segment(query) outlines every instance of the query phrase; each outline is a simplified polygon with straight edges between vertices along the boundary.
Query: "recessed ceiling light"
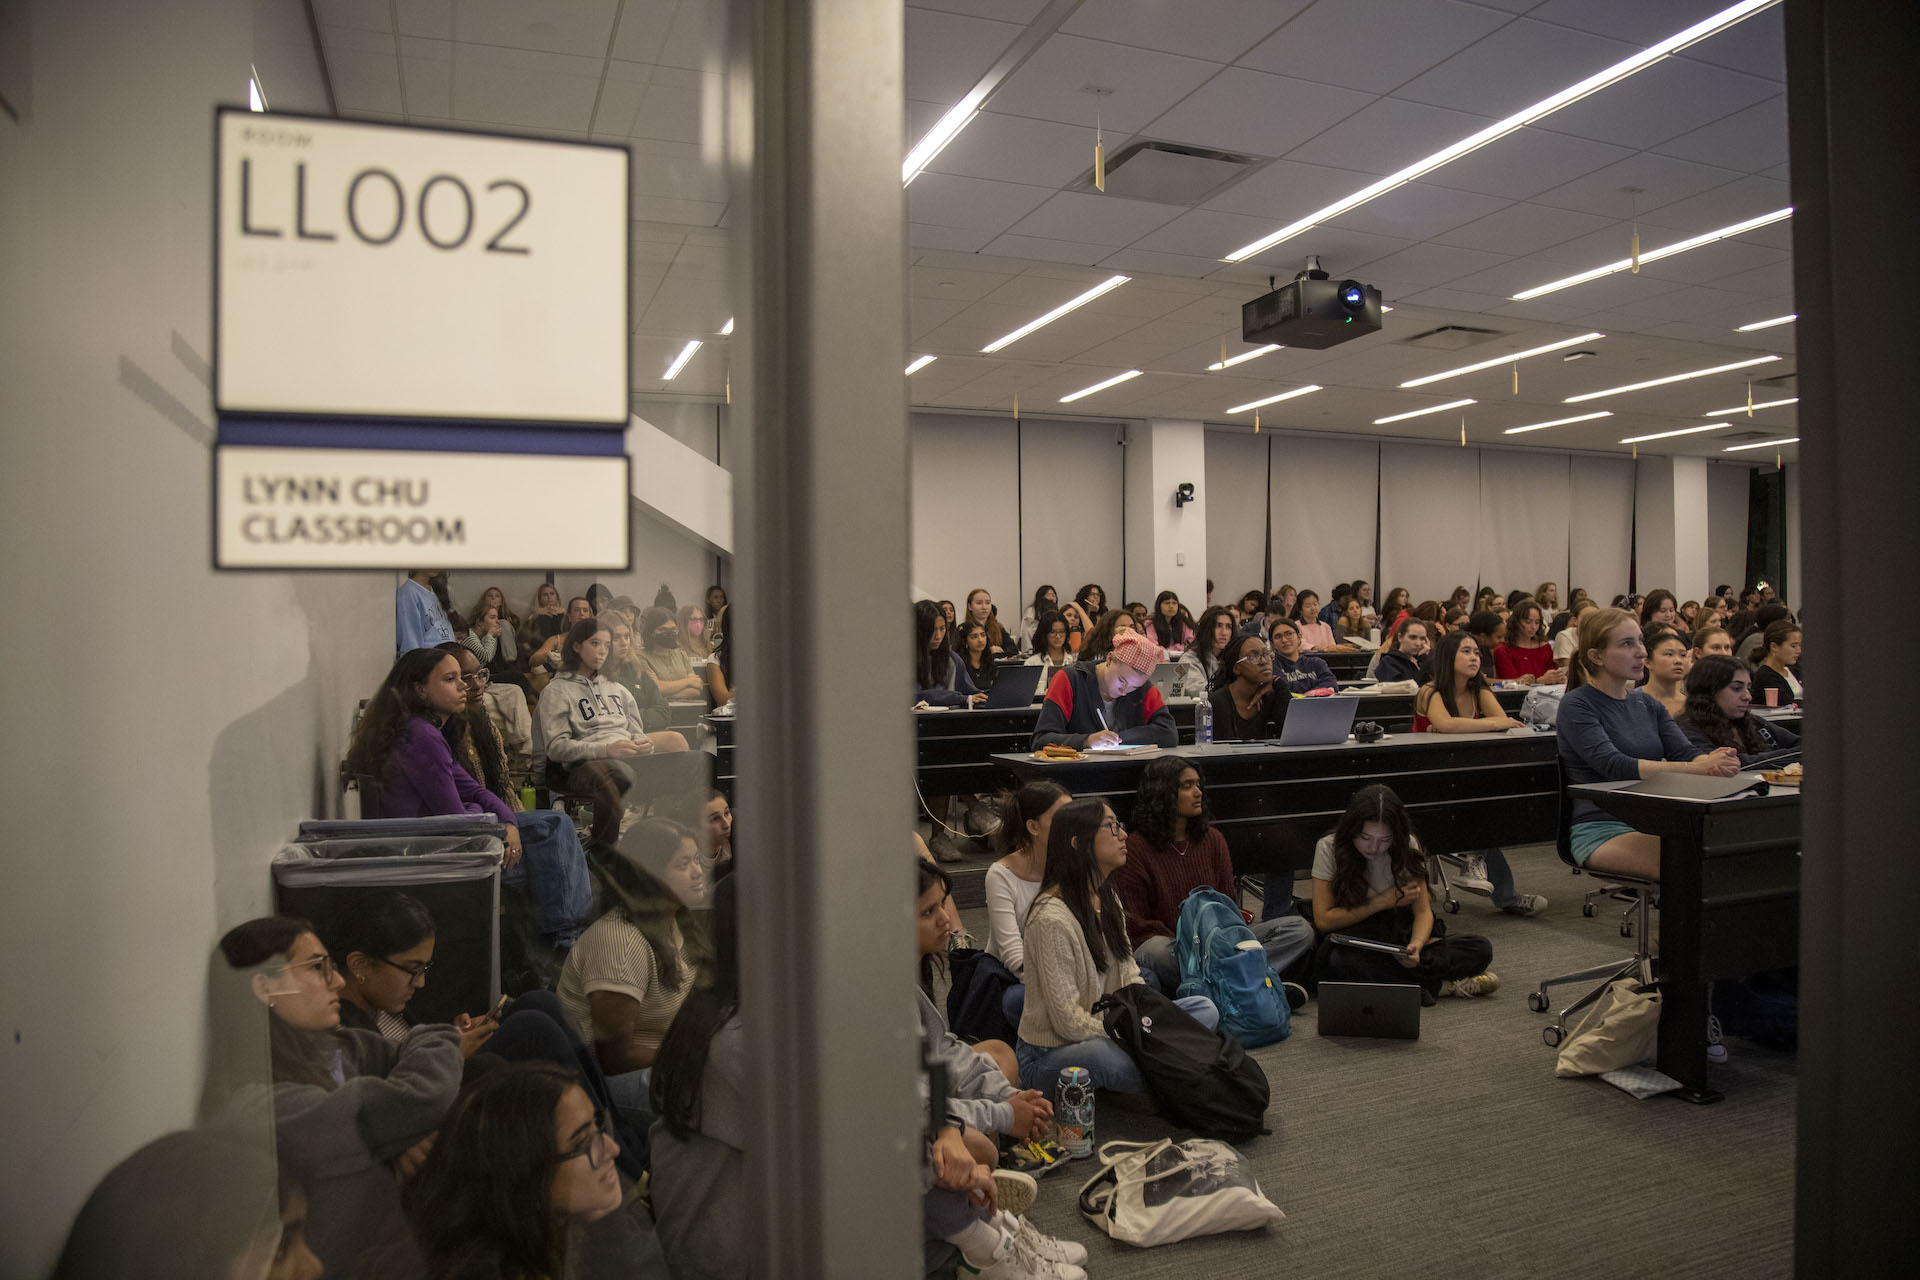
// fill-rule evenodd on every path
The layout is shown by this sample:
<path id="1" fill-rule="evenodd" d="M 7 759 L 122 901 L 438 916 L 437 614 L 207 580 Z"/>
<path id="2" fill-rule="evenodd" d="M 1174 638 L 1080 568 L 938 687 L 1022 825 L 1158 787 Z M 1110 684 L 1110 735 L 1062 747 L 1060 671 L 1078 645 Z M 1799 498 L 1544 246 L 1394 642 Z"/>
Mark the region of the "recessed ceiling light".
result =
<path id="1" fill-rule="evenodd" d="M 1320 386 L 1316 384 L 1304 386 L 1293 390 L 1230 408 L 1224 411 L 1229 414 L 1236 414 L 1258 408 L 1320 390 Z"/>
<path id="2" fill-rule="evenodd" d="M 1800 437 L 1792 437 L 1724 447 L 1723 452 L 1733 452 L 1780 446 L 1799 442 Z"/>
<path id="3" fill-rule="evenodd" d="M 1446 164 L 1478 148 L 1632 74 L 1775 3 L 1777 0 L 1743 0 L 1581 81 L 1301 219 L 1228 255 L 1226 261 L 1240 262 Z"/>
<path id="4" fill-rule="evenodd" d="M 1759 364 L 1780 360 L 1778 355 L 1769 355 L 1737 362 L 1606 389 L 1566 398 L 1563 403 L 1577 403 L 1610 395 L 1634 391 L 1753 366 Z"/>
<path id="5" fill-rule="evenodd" d="M 723 336 L 730 335 L 734 332 L 735 324 L 735 318 L 730 317 L 723 327 L 718 332 Z"/>
<path id="6" fill-rule="evenodd" d="M 1128 281 L 1131 277 L 1121 274 L 1117 274 L 1075 298 L 982 348 L 982 353 L 993 353 L 1003 348 Z"/>
<path id="7" fill-rule="evenodd" d="M 1120 374 L 1082 389 L 1060 398 L 1060 403 L 1069 403 L 1142 375 L 1142 371 L 1135 369 Z"/>
<path id="8" fill-rule="evenodd" d="M 1723 429 L 1731 424 L 1724 422 L 1717 422 L 1709 424 L 1621 439 L 1620 444 L 1632 444 Z"/>
<path id="9" fill-rule="evenodd" d="M 1269 344 L 1230 357 L 1223 362 L 1217 362 L 1206 367 L 1209 371 L 1217 371 L 1237 365 L 1283 348 L 1283 344 Z"/>
<path id="10" fill-rule="evenodd" d="M 1751 332 L 1765 329 L 1789 323 L 1797 320 L 1797 313 L 1743 325 L 1737 327 L 1736 332 Z"/>
<path id="11" fill-rule="evenodd" d="M 1612 411 L 1601 411 L 1592 413 L 1505 429 L 1504 434 L 1518 434 L 1612 416 Z"/>
<path id="12" fill-rule="evenodd" d="M 1751 404 L 1750 408 L 1755 411 L 1795 404 L 1799 401 L 1799 396 L 1782 399 Z M 1738 405 L 1732 407 L 1711 411 L 1701 416 L 1714 417 L 1747 413 L 1749 406 L 1744 405 Z"/>
<path id="13" fill-rule="evenodd" d="M 905 374 L 909 376 L 935 361 L 937 357 L 931 354 L 926 354 L 918 357 L 905 368 Z"/>
<path id="14" fill-rule="evenodd" d="M 701 340 L 696 339 L 689 341 L 686 345 L 674 358 L 668 367 L 664 375 L 664 380 L 671 381 L 680 373 L 687 363 L 703 344 Z"/>
<path id="15" fill-rule="evenodd" d="M 1381 425 L 1458 408 L 1477 403 L 1474 399 L 1469 398 L 1446 403 L 1374 420 L 1374 425 Z"/>
<path id="16" fill-rule="evenodd" d="M 1693 237 L 1641 254 L 1637 258 L 1629 257 L 1571 276 L 1516 293 L 1512 300 L 1527 300 L 1631 268 L 1636 262 L 1643 264 L 1677 254 L 1790 217 L 1794 209 L 1788 207 L 1783 209 Z"/>
<path id="17" fill-rule="evenodd" d="M 1528 350 L 1511 353 L 1463 367 L 1410 380 L 1399 384 L 1401 388 L 1412 388 L 1445 379 L 1491 368 L 1503 366 L 1518 360 L 1563 349 L 1584 342 L 1601 339 L 1607 335 L 1595 332 L 1585 334 Z"/>

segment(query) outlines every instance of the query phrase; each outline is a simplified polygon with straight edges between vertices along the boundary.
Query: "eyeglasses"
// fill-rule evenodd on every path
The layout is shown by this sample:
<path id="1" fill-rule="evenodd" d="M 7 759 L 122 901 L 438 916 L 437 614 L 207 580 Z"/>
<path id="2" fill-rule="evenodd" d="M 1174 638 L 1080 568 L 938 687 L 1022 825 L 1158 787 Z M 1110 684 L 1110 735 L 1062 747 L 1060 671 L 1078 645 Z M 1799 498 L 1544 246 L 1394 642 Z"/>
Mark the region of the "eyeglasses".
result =
<path id="1" fill-rule="evenodd" d="M 1257 652 L 1245 653 L 1238 659 L 1236 664 L 1247 662 L 1257 662 L 1269 659 L 1271 655 L 1268 650 L 1261 650 Z"/>
<path id="2" fill-rule="evenodd" d="M 323 980 L 330 980 L 338 970 L 330 954 L 323 954 L 313 959 L 299 964 L 286 966 L 285 971 L 290 974 L 306 969 L 314 969 Z"/>
<path id="3" fill-rule="evenodd" d="M 463 677 L 468 683 L 482 685 L 490 683 L 490 671 L 483 666 L 471 674 Z"/>
<path id="4" fill-rule="evenodd" d="M 374 956 L 377 962 L 406 974 L 414 984 L 423 985 L 435 962 L 429 961 L 411 965 L 404 965 L 382 956 Z"/>
<path id="5" fill-rule="evenodd" d="M 1120 838 L 1124 838 L 1127 833 L 1126 827 L 1116 819 L 1109 818 L 1102 825 L 1102 829 Z"/>
<path id="6" fill-rule="evenodd" d="M 607 1131 L 605 1116 L 596 1109 L 594 1131 L 581 1141 L 558 1156 L 556 1163 L 564 1163 L 574 1159 L 585 1158 L 590 1169 L 598 1171 L 608 1160 L 608 1140 L 610 1136 Z"/>

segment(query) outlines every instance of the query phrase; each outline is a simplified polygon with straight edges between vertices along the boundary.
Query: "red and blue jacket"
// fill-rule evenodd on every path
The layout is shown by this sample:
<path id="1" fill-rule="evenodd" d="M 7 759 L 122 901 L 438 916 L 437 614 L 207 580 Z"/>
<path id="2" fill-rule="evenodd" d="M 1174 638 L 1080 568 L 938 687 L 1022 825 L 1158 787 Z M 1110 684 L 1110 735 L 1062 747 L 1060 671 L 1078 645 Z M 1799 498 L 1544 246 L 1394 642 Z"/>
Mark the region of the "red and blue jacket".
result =
<path id="1" fill-rule="evenodd" d="M 1123 743 L 1178 746 L 1178 731 L 1172 715 L 1158 689 L 1148 683 L 1115 701 L 1109 724 L 1101 724 L 1101 700 L 1096 677 L 1096 662 L 1081 662 L 1064 668 L 1055 674 L 1045 695 L 1032 741 L 1034 751 L 1052 743 L 1080 750 L 1090 735 L 1107 728 L 1117 732 Z"/>

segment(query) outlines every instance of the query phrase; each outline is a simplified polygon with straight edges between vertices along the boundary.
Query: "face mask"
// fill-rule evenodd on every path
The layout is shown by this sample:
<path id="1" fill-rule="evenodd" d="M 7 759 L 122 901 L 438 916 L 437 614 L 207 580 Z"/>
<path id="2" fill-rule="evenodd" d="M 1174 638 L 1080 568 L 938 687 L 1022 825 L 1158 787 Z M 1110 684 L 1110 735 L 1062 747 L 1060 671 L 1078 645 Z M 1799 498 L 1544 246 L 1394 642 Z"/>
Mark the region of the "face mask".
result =
<path id="1" fill-rule="evenodd" d="M 677 629 L 661 629 L 651 634 L 648 639 L 648 647 L 656 649 L 665 649 L 674 647 L 677 643 Z"/>

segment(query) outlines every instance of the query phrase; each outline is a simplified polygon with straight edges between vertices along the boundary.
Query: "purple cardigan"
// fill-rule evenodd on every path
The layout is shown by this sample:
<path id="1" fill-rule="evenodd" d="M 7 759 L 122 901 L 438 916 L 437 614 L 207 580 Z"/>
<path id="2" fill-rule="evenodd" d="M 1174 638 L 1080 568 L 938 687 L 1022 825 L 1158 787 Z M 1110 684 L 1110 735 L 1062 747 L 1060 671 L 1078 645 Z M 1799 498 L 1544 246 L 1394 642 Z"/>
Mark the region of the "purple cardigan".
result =
<path id="1" fill-rule="evenodd" d="M 380 806 L 383 817 L 425 817 L 490 812 L 507 825 L 515 824 L 514 811 L 455 762 L 439 729 L 426 716 L 414 716 L 401 731 L 394 744 L 381 780 Z"/>

